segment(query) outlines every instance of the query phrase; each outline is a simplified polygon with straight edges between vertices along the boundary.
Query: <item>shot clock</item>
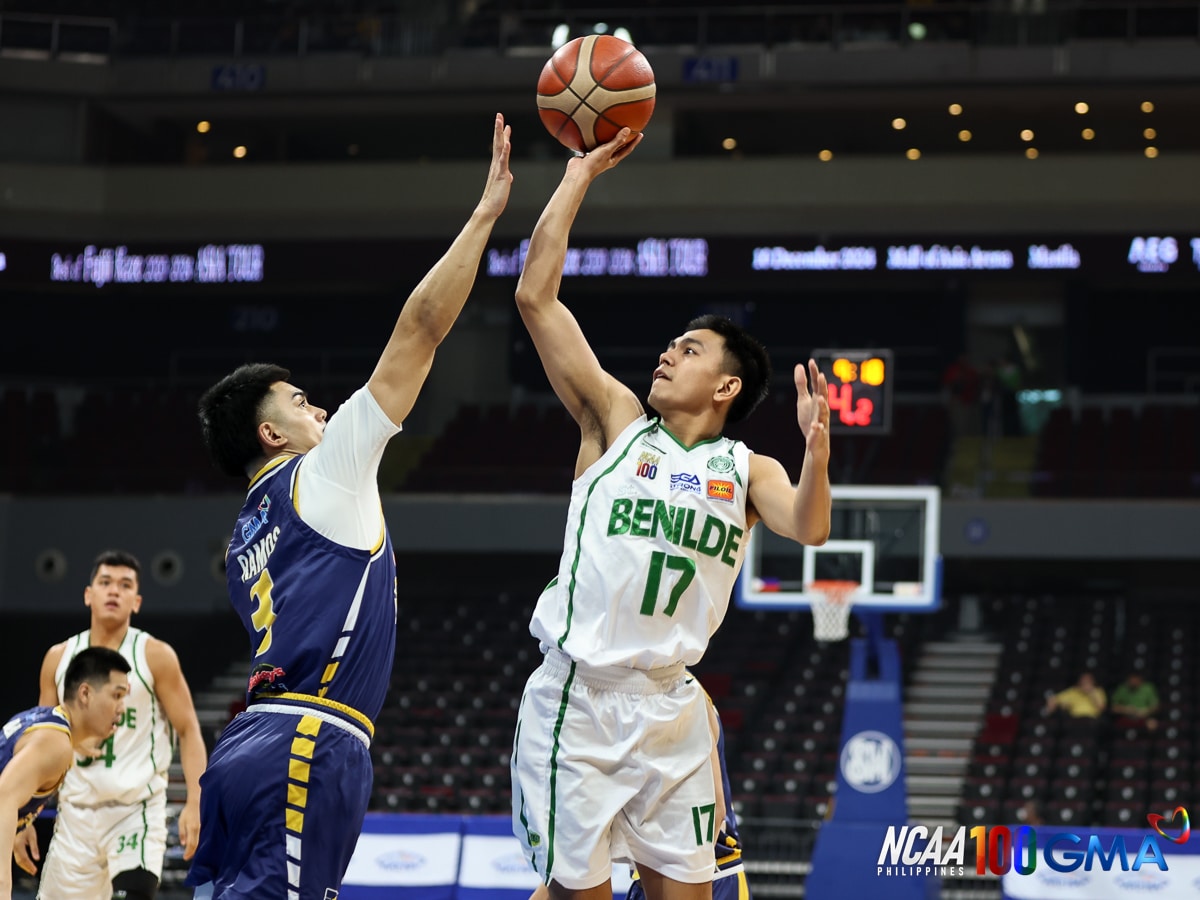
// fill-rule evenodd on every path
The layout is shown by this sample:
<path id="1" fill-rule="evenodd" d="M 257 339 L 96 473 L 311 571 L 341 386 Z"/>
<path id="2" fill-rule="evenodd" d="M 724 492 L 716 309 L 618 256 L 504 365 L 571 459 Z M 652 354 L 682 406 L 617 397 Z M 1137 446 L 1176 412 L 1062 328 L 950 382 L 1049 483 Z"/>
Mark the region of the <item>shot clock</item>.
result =
<path id="1" fill-rule="evenodd" d="M 867 434 L 890 434 L 893 376 L 893 355 L 891 349 L 816 349 L 811 355 L 826 378 L 829 386 L 830 418 L 832 432 Z"/>

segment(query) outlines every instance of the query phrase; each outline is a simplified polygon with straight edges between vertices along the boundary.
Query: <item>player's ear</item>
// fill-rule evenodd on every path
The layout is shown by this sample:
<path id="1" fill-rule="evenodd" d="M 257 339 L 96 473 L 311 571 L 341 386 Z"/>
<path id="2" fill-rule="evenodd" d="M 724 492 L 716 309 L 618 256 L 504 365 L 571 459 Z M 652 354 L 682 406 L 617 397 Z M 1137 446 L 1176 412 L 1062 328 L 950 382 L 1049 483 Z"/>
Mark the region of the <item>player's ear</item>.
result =
<path id="1" fill-rule="evenodd" d="M 742 379 L 735 375 L 723 375 L 721 381 L 718 385 L 714 393 L 714 400 L 721 401 L 731 400 L 739 394 L 742 387 Z"/>
<path id="2" fill-rule="evenodd" d="M 287 439 L 271 421 L 264 421 L 258 425 L 257 431 L 257 435 L 260 445 L 266 450 L 277 450 L 281 449 L 286 445 Z"/>

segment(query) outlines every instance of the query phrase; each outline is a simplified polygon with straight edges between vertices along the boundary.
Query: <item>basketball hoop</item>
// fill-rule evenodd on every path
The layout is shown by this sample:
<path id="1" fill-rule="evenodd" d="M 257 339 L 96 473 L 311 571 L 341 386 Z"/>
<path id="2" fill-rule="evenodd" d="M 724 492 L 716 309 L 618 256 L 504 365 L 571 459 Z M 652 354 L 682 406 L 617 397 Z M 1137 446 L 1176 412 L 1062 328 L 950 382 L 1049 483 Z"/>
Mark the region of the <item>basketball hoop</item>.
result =
<path id="1" fill-rule="evenodd" d="M 836 641 L 846 639 L 849 635 L 849 618 L 853 601 L 853 594 L 860 586 L 858 582 L 846 580 L 814 580 L 809 585 L 809 590 L 813 595 L 811 603 L 815 639 L 819 641 Z"/>

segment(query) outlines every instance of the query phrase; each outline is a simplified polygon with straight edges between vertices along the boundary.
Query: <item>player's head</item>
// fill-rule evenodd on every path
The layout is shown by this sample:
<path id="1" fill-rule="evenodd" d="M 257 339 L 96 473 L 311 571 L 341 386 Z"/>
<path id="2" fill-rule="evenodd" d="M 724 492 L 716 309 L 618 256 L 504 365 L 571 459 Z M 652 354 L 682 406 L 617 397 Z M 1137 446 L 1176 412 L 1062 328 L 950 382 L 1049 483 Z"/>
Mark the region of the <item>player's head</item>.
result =
<path id="1" fill-rule="evenodd" d="M 142 600 L 139 590 L 140 582 L 140 563 L 133 554 L 119 550 L 106 550 L 99 554 L 93 562 L 90 578 L 84 593 L 85 604 L 91 609 L 94 620 L 102 620 L 111 624 L 127 623 L 135 612 L 139 612 Z"/>
<path id="2" fill-rule="evenodd" d="M 200 398 L 199 413 L 204 440 L 215 462 L 228 475 L 246 475 L 261 460 L 286 450 L 298 453 L 305 453 L 321 441 L 326 415 L 324 410 L 308 403 L 306 393 L 287 382 L 291 372 L 274 364 L 256 363 L 241 366 L 215 384 Z"/>
<path id="3" fill-rule="evenodd" d="M 766 396 L 771 372 L 769 357 L 764 347 L 743 329 L 725 317 L 705 314 L 689 322 L 683 335 L 672 340 L 659 359 L 660 365 L 655 371 L 648 404 L 661 414 L 675 408 L 701 408 L 704 404 L 725 406 L 725 424 L 732 424 L 744 420 Z"/>
<path id="4" fill-rule="evenodd" d="M 129 692 L 128 674 L 131 667 L 122 655 L 116 651 L 105 647 L 89 647 L 75 656 L 69 664 L 64 676 L 62 697 L 71 715 L 73 739 L 76 743 L 107 737 L 117 725 L 124 710 L 125 699 Z"/>

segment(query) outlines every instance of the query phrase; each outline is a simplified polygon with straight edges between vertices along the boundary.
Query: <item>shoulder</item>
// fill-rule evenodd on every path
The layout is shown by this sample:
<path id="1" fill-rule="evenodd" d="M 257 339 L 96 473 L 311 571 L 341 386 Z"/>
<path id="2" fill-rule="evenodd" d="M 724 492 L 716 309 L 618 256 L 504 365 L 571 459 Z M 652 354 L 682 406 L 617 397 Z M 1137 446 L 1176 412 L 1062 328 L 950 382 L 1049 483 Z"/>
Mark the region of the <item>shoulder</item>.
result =
<path id="1" fill-rule="evenodd" d="M 43 659 L 41 672 L 43 677 L 50 676 L 48 677 L 53 678 L 56 671 L 63 658 L 69 642 L 65 641 L 53 645 L 47 650 Z"/>
<path id="2" fill-rule="evenodd" d="M 170 644 L 162 640 L 146 635 L 144 650 L 147 663 L 153 675 L 157 678 L 163 675 L 172 674 L 180 669 L 180 665 L 177 653 Z"/>

